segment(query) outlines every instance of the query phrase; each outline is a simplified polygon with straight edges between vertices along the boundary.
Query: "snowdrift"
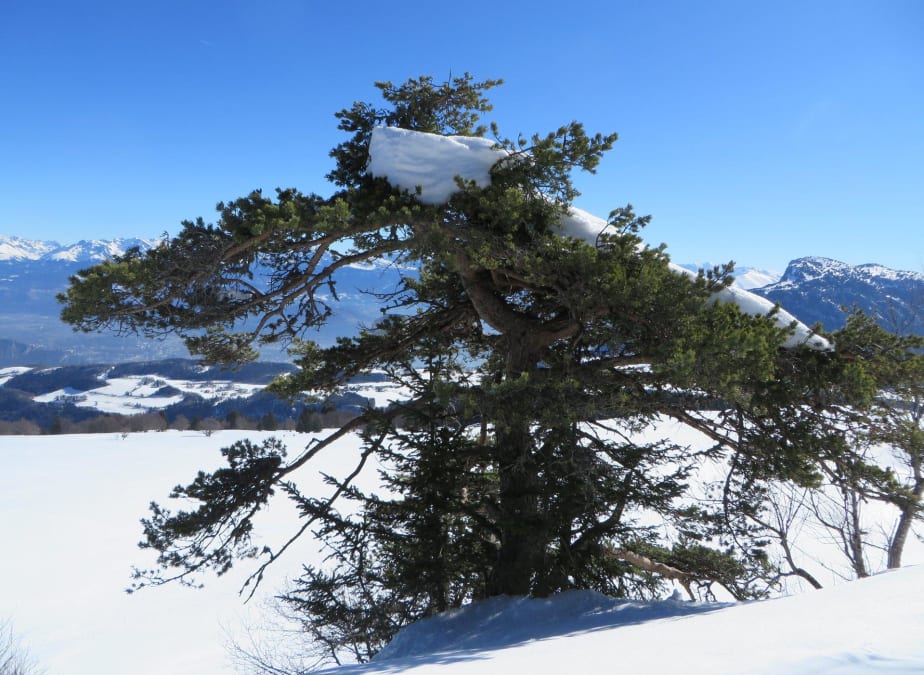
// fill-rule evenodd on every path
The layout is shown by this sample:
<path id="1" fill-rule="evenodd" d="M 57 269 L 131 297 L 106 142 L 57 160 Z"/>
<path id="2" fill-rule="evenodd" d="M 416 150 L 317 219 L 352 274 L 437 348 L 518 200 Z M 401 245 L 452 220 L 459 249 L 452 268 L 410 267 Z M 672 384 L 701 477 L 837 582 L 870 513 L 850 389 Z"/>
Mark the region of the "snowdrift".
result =
<path id="1" fill-rule="evenodd" d="M 592 592 L 570 592 L 548 599 L 496 598 L 423 621 L 406 628 L 372 663 L 323 671 L 329 675 L 367 675 L 402 672 L 417 675 L 479 675 L 517 673 L 543 674 L 636 672 L 655 673 L 794 673 L 924 673 L 924 603 L 918 590 L 924 586 L 924 567 L 919 566 L 886 573 L 833 588 L 774 600 L 728 605 L 688 603 L 676 599 L 649 603 L 618 601 Z"/>

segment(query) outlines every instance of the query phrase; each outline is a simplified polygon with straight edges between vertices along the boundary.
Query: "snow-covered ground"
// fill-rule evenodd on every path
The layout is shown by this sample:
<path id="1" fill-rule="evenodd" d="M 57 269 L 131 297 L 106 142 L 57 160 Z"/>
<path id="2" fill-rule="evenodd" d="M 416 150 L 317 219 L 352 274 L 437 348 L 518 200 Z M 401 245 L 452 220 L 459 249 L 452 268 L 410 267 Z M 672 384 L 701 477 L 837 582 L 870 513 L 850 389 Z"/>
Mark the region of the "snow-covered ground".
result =
<path id="1" fill-rule="evenodd" d="M 32 369 L 29 367 L 8 367 L 4 368 L 0 368 L 0 386 L 1 386 L 17 375 L 27 372 Z"/>
<path id="2" fill-rule="evenodd" d="M 52 672 L 66 675 L 185 674 L 207 675 L 232 672 L 225 646 L 229 635 L 241 637 L 244 625 L 260 628 L 267 620 L 264 605 L 304 563 L 320 560 L 316 542 L 306 541 L 270 569 L 254 600 L 245 605 L 237 592 L 251 567 L 242 563 L 223 578 L 206 577 L 203 590 L 168 586 L 126 595 L 131 567 L 151 565 L 152 555 L 135 547 L 141 533 L 139 522 L 152 499 L 164 503 L 171 486 L 191 481 L 197 470 L 218 468 L 220 449 L 243 437 L 261 439 L 270 433 L 226 431 L 211 434 L 170 431 L 127 435 L 0 437 L 0 542 L 0 618 L 10 618 L 35 657 Z M 697 605 L 670 599 L 654 603 L 624 603 L 582 592 L 542 601 L 494 600 L 412 628 L 380 660 L 363 668 L 344 667 L 338 674 L 409 671 L 445 675 L 522 672 L 545 673 L 614 672 L 642 668 L 651 673 L 830 672 L 924 672 L 924 567 L 914 567 L 854 583 L 833 585 L 836 575 L 825 577 L 826 590 L 742 606 Z M 258 543 L 276 545 L 297 526 L 294 512 L 280 499 L 257 524 Z M 356 438 L 345 438 L 319 456 L 318 468 L 343 476 L 356 456 Z M 317 474 L 300 477 L 301 487 L 321 496 L 329 491 Z M 277 432 L 295 453 L 307 444 L 310 435 Z M 663 426 L 660 431 L 683 443 L 697 442 L 678 426 Z M 924 562 L 918 541 L 905 555 L 908 563 Z M 368 481 L 374 480 L 375 467 L 370 467 Z"/>
<path id="3" fill-rule="evenodd" d="M 406 401 L 411 396 L 411 392 L 405 387 L 397 383 L 386 381 L 380 382 L 368 382 L 352 384 L 347 384 L 343 389 L 372 400 L 375 407 L 387 407 L 391 404 L 397 402 Z"/>
<path id="4" fill-rule="evenodd" d="M 329 675 L 350 675 L 404 672 L 415 675 L 473 675 L 517 673 L 683 673 L 687 675 L 725 673 L 924 673 L 924 603 L 919 590 L 924 587 L 924 567 L 918 566 L 880 575 L 834 588 L 780 599 L 726 606 L 695 605 L 675 600 L 647 603 L 621 602 L 588 592 L 570 592 L 548 600 L 495 599 L 412 625 L 370 664 L 330 670 Z"/>
<path id="5" fill-rule="evenodd" d="M 221 431 L 207 437 L 199 432 L 166 432 L 128 435 L 0 436 L 0 543 L 0 617 L 9 617 L 31 653 L 53 674 L 70 675 L 206 675 L 231 672 L 226 653 L 227 632 L 240 632 L 242 624 L 260 626 L 263 601 L 280 590 L 287 575 L 296 576 L 303 561 L 318 560 L 317 548 L 310 540 L 272 569 L 254 599 L 245 605 L 237 591 L 252 568 L 242 565 L 220 578 L 207 578 L 205 588 L 198 590 L 171 585 L 127 594 L 132 566 L 150 567 L 154 557 L 136 546 L 141 537 L 140 518 L 147 516 L 149 501 L 167 502 L 166 495 L 175 484 L 191 482 L 197 471 L 220 467 L 220 449 L 243 437 L 257 439 L 271 435 L 250 431 Z M 260 542 L 277 544 L 298 522 L 294 511 L 282 500 L 258 523 Z M 336 472 L 338 464 L 351 461 L 351 441 L 328 449 L 324 465 Z M 305 447 L 311 435 L 278 433 L 293 452 Z M 306 476 L 304 485 L 320 494 L 328 488 Z"/>

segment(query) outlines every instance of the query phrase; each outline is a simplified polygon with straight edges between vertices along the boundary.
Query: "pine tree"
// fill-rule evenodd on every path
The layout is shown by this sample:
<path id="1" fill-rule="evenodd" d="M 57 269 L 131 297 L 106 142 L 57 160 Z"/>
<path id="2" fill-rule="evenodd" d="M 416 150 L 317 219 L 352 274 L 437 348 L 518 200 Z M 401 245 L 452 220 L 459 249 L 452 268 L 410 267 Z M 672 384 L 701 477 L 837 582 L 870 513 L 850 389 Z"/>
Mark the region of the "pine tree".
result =
<path id="1" fill-rule="evenodd" d="M 276 431 L 279 427 L 278 421 L 275 415 L 272 411 L 267 411 L 260 419 L 257 424 L 257 429 L 265 431 Z"/>
<path id="2" fill-rule="evenodd" d="M 479 116 L 491 109 L 484 93 L 500 81 L 477 82 L 467 75 L 439 85 L 426 76 L 401 84 L 377 83 L 386 107 L 360 102 L 336 115 L 350 138 L 333 149 L 335 194 L 327 198 L 283 188 L 271 199 L 257 192 L 218 207 L 218 222 L 186 221 L 179 235 L 146 253 L 135 250 L 78 274 L 63 297 L 63 318 L 85 331 L 106 328 L 155 335 L 173 331 L 184 337 L 190 350 L 210 362 L 239 363 L 255 358 L 257 344 L 289 340 L 301 370 L 274 382 L 273 391 L 292 398 L 302 391 L 332 393 L 352 376 L 375 367 L 413 382 L 414 397 L 401 407 L 367 411 L 285 463 L 275 447 L 228 450 L 229 467 L 201 476 L 183 492 L 203 503 L 198 511 L 173 514 L 156 506 L 146 525 L 146 544 L 160 552 L 161 569 L 139 574 L 139 584 L 191 579 L 209 568 L 221 573 L 238 557 L 265 557 L 254 578 L 282 552 L 249 548 L 251 518 L 280 489 L 298 504 L 309 525 L 314 522 L 337 553 L 335 570 L 312 570 L 299 598 L 322 626 L 343 628 L 324 638 L 368 655 L 402 622 L 478 597 L 500 594 L 545 594 L 568 588 L 596 588 L 614 593 L 643 592 L 659 562 L 631 550 L 636 546 L 697 565 L 685 578 L 728 579 L 735 555 L 708 547 L 704 516 L 679 505 L 688 473 L 702 457 L 666 441 L 639 444 L 634 435 L 665 415 L 695 426 L 740 453 L 750 472 L 811 481 L 818 426 L 797 425 L 799 440 L 788 427 L 796 418 L 770 413 L 770 407 L 803 403 L 807 391 L 784 384 L 790 372 L 815 372 L 822 383 L 837 354 L 780 349 L 786 333 L 769 318 L 744 315 L 735 306 L 709 301 L 714 292 L 730 282 L 730 266 L 693 279 L 671 272 L 664 249 L 643 247 L 638 233 L 649 222 L 626 206 L 611 213 L 609 230 L 593 245 L 561 235 L 556 226 L 575 195 L 572 171 L 593 171 L 616 135 L 590 135 L 576 121 L 545 135 L 509 140 L 494 134 L 511 159 L 494 165 L 489 186 L 464 183 L 447 203 L 433 205 L 364 172 L 372 129 L 384 124 L 427 133 L 482 136 Z M 347 265 L 378 260 L 418 268 L 391 292 L 380 293 L 384 317 L 373 326 L 326 349 L 300 338 L 336 311 L 336 273 Z M 330 443 L 355 430 L 364 440 L 354 475 L 375 455 L 393 469 L 383 478 L 395 499 L 360 494 L 347 478 L 328 500 L 301 494 L 290 479 Z M 701 539 L 673 549 L 632 518 L 637 509 L 650 509 Z M 356 518 L 338 515 L 336 504 L 348 498 L 362 505 Z M 730 440 L 741 419 L 749 422 L 747 439 Z M 708 409 L 735 411 L 727 416 L 690 414 Z M 422 363 L 428 364 L 433 378 L 420 378 Z M 268 273 L 262 281 L 252 278 L 257 266 Z M 357 635 L 372 642 L 356 648 Z"/>
<path id="3" fill-rule="evenodd" d="M 302 433 L 322 432 L 323 427 L 320 415 L 317 410 L 307 407 L 303 407 L 296 422 L 295 431 Z"/>
<path id="4" fill-rule="evenodd" d="M 398 627 L 486 595 L 491 528 L 484 510 L 496 491 L 496 482 L 486 469 L 486 450 L 468 431 L 465 406 L 458 396 L 460 378 L 467 377 L 462 364 L 454 362 L 451 350 L 432 350 L 434 341 L 427 340 L 418 360 L 391 371 L 393 378 L 415 393 L 412 405 L 399 404 L 399 415 L 371 414 L 363 434 L 370 446 L 385 435 L 390 442 L 379 451 L 379 461 L 386 469 L 380 478 L 388 490 L 383 494 L 366 494 L 345 484 L 336 484 L 357 508 L 351 516 L 329 511 L 320 513 L 310 498 L 301 498 L 301 508 L 322 515 L 318 533 L 329 549 L 326 566 L 308 567 L 281 600 L 303 617 L 303 624 L 314 640 L 326 646 L 332 655 L 346 650 L 362 662 L 370 659 L 390 638 Z"/>

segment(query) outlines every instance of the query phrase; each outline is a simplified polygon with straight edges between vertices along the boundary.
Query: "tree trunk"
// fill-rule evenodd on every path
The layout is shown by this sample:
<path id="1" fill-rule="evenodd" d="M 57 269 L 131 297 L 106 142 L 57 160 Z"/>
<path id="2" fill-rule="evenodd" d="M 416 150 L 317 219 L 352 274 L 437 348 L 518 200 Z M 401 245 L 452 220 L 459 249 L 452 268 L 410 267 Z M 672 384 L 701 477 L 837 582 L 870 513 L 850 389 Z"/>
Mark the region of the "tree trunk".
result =
<path id="1" fill-rule="evenodd" d="M 903 550 L 914 521 L 920 517 L 919 512 L 921 499 L 924 494 L 924 475 L 922 475 L 920 461 L 916 460 L 913 464 L 915 479 L 914 496 L 916 501 L 909 503 L 904 503 L 900 508 L 901 513 L 894 533 L 889 542 L 887 568 L 892 569 L 901 567 Z"/>
<path id="2" fill-rule="evenodd" d="M 902 556 L 904 547 L 914 519 L 915 511 L 910 509 L 902 509 L 895 531 L 889 543 L 888 552 L 887 567 L 890 569 L 900 568 L 902 564 Z"/>
<path id="3" fill-rule="evenodd" d="M 845 492 L 845 502 L 848 506 L 848 523 L 845 527 L 847 543 L 850 558 L 855 572 L 858 578 L 864 578 L 869 576 L 864 554 L 863 533 L 860 517 L 859 496 L 853 490 Z"/>
<path id="4" fill-rule="evenodd" d="M 521 394 L 516 401 L 509 392 L 504 401 L 495 403 L 492 421 L 495 427 L 496 455 L 499 480 L 499 515 L 500 545 L 497 561 L 488 590 L 490 594 L 524 595 L 536 590 L 534 582 L 543 572 L 545 552 L 551 536 L 547 521 L 540 512 L 540 475 L 531 430 L 536 402 Z M 581 325 L 571 318 L 547 321 L 523 313 L 505 300 L 504 293 L 495 286 L 490 272 L 476 268 L 466 256 L 459 252 L 455 259 L 458 274 L 472 304 L 482 321 L 504 336 L 506 344 L 505 383 L 512 385 L 524 375 L 535 375 L 543 348 L 558 340 L 573 336 Z"/>
<path id="5" fill-rule="evenodd" d="M 497 436 L 499 467 L 500 546 L 490 594 L 527 595 L 532 589 L 532 581 L 541 563 L 544 544 L 541 518 L 538 512 L 539 501 L 537 469 L 532 451 L 529 427 L 498 431 Z"/>
<path id="6" fill-rule="evenodd" d="M 496 451 L 499 479 L 499 512 L 500 546 L 490 591 L 492 595 L 528 595 L 533 589 L 533 581 L 541 566 L 546 543 L 544 522 L 539 511 L 539 474 L 531 429 L 533 402 L 527 400 L 506 401 L 497 408 L 498 417 L 495 421 Z M 536 358 L 530 346 L 532 341 L 528 335 L 508 335 L 508 351 L 505 377 L 509 383 L 534 369 Z"/>

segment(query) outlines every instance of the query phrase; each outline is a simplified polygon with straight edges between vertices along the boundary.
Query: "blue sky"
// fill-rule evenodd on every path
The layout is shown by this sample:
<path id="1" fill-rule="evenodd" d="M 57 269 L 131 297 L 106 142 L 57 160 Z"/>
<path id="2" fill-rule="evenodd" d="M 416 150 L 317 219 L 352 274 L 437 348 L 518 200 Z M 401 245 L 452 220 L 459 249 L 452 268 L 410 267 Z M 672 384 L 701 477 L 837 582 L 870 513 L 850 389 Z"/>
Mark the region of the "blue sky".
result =
<path id="1" fill-rule="evenodd" d="M 341 140 L 333 113 L 357 100 L 377 101 L 372 82 L 429 74 L 439 79 L 466 71 L 507 81 L 492 95 L 495 119 L 505 134 L 545 132 L 575 118 L 590 131 L 619 132 L 620 140 L 594 176 L 581 177 L 579 206 L 601 215 L 628 202 L 654 218 L 644 237 L 652 244 L 664 242 L 676 262 L 736 262 L 781 271 L 791 258 L 819 254 L 854 264 L 872 262 L 924 272 L 924 3 L 918 0 L 674 2 L 664 0 L 589 2 L 327 2 L 280 0 L 66 2 L 41 0 L 7 0 L 0 25 L 0 234 L 70 242 L 85 238 L 174 234 L 183 218 L 212 217 L 215 204 L 261 188 L 289 187 L 328 195 L 329 149 Z"/>

